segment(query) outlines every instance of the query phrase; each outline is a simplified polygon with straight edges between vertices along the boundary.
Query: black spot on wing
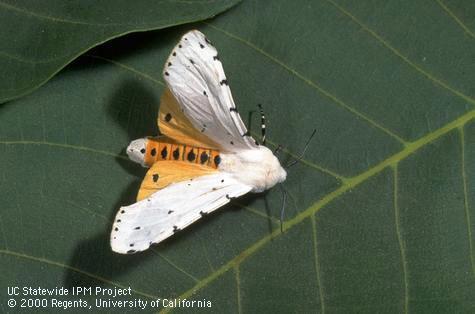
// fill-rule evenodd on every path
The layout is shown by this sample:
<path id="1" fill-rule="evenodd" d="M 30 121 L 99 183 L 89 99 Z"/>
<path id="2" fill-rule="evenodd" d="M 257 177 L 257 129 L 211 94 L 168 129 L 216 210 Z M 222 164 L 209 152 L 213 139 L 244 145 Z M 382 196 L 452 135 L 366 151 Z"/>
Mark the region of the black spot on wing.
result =
<path id="1" fill-rule="evenodd" d="M 220 81 L 220 85 L 228 85 L 227 79 L 224 79 Z"/>
<path id="2" fill-rule="evenodd" d="M 141 228 L 142 227 L 138 226 L 134 228 L 136 230 L 140 230 Z"/>
<path id="3" fill-rule="evenodd" d="M 238 111 L 236 107 L 232 107 L 228 110 L 230 110 L 230 112 L 238 112 Z"/>
<path id="4" fill-rule="evenodd" d="M 159 175 L 157 174 L 153 174 L 152 176 L 153 182 L 157 182 L 159 178 Z"/>
<path id="5" fill-rule="evenodd" d="M 173 52 L 172 55 L 175 56 L 176 56 L 176 52 Z"/>
<path id="6" fill-rule="evenodd" d="M 190 63 L 193 64 L 195 64 L 195 62 L 191 59 L 190 58 Z"/>
<path id="7" fill-rule="evenodd" d="M 136 250 L 129 250 L 128 249 L 127 254 L 132 254 L 136 252 Z"/>
<path id="8" fill-rule="evenodd" d="M 180 48 L 182 48 L 182 45 L 180 44 L 177 46 Z"/>
<path id="9" fill-rule="evenodd" d="M 173 64 L 170 62 L 168 62 L 168 66 L 171 66 Z"/>
<path id="10" fill-rule="evenodd" d="M 168 213 L 169 214 L 173 213 L 174 211 L 173 210 L 169 210 Z"/>
<path id="11" fill-rule="evenodd" d="M 167 113 L 164 119 L 165 119 L 166 122 L 168 122 L 172 119 L 172 115 L 169 113 Z"/>
<path id="12" fill-rule="evenodd" d="M 167 76 L 169 76 L 169 73 L 167 72 L 163 73 Z"/>
<path id="13" fill-rule="evenodd" d="M 139 151 L 143 154 L 145 154 L 146 150 L 147 149 L 143 148 Z"/>
<path id="14" fill-rule="evenodd" d="M 200 47 L 200 48 L 204 49 L 206 47 L 201 43 L 199 43 Z"/>
<path id="15" fill-rule="evenodd" d="M 213 55 L 213 60 L 216 60 L 214 61 L 218 60 L 219 61 L 220 60 L 218 55 L 214 56 Z"/>

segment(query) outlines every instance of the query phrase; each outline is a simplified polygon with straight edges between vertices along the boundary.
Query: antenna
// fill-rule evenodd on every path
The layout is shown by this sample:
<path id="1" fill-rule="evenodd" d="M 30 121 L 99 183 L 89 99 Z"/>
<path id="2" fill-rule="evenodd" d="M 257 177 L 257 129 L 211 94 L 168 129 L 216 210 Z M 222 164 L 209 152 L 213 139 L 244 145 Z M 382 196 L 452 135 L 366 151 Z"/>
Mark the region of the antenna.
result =
<path id="1" fill-rule="evenodd" d="M 301 161 L 305 153 L 309 146 L 311 140 L 314 136 L 316 132 L 316 129 L 314 129 L 311 135 L 307 141 L 303 150 L 301 154 L 295 159 L 287 164 L 284 168 L 288 169 L 289 168 L 293 166 L 300 161 Z"/>

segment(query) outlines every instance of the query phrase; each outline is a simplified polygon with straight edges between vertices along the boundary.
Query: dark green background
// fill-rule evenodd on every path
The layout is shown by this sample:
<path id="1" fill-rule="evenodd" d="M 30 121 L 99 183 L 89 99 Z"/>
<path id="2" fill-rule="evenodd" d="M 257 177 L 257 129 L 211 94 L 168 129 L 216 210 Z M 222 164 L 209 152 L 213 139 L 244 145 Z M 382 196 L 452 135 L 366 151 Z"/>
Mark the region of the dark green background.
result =
<path id="1" fill-rule="evenodd" d="M 212 301 L 212 313 L 293 313 L 471 313 L 475 311 L 475 6 L 472 1 L 244 1 L 224 14 L 204 22 L 124 36 L 81 54 L 85 50 L 104 40 L 133 30 L 145 19 L 151 29 L 211 16 L 230 6 L 231 2 L 208 1 L 200 4 L 203 12 L 187 19 L 175 7 L 162 16 L 109 7 L 83 12 L 83 18 L 104 22 L 104 12 L 125 24 L 124 12 L 135 17 L 134 26 L 109 33 L 97 28 L 102 37 L 66 29 L 57 30 L 76 44 L 67 54 L 61 40 L 32 42 L 11 32 L 1 32 L 0 61 L 9 63 L 2 74 L 1 100 L 17 97 L 37 87 L 76 56 L 82 54 L 73 63 L 32 94 L 0 105 L 0 284 L 0 311 L 13 311 L 6 306 L 6 286 L 78 286 L 131 287 L 135 292 L 130 298 L 152 299 L 176 297 Z M 291 195 L 286 210 L 283 234 L 279 227 L 281 196 L 279 189 L 241 198 L 145 253 L 125 257 L 111 252 L 108 241 L 111 222 L 119 206 L 132 203 L 145 170 L 127 160 L 123 150 L 132 139 L 158 133 L 155 121 L 163 83 L 160 72 L 164 61 L 181 34 L 193 28 L 203 31 L 218 49 L 236 102 L 245 121 L 258 103 L 264 104 L 271 147 L 278 143 L 285 145 L 284 161 L 300 151 L 313 129 L 318 129 L 303 163 L 291 168 L 285 184 Z M 1 52 L 43 61 L 58 53 L 69 56 L 56 65 L 23 67 L 6 62 Z M 67 13 L 32 6 L 29 10 L 51 16 Z M 32 22 L 33 17 L 14 11 L 25 19 L 21 24 Z M 6 4 L 0 2 L 0 13 L 9 16 Z M 177 1 L 181 6 L 197 5 L 190 1 Z M 103 312 L 120 313 L 124 310 L 107 309 Z M 254 115 L 253 126 L 257 132 L 258 118 Z M 11 95 L 9 88 L 23 92 Z M 174 23 L 164 21 L 176 15 Z"/>

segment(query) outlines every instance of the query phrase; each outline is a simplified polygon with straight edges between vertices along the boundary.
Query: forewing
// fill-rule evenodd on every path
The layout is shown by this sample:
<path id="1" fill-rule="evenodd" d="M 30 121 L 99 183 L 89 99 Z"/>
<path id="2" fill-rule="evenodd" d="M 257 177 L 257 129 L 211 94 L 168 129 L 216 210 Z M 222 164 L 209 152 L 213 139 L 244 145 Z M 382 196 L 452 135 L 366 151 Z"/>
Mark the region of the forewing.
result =
<path id="1" fill-rule="evenodd" d="M 197 130 L 185 115 L 174 96 L 168 88 L 165 89 L 161 97 L 158 121 L 158 125 L 161 133 L 179 143 L 197 147 L 208 148 L 217 150 L 220 146 L 209 138 L 203 133 L 204 129 Z"/>
<path id="2" fill-rule="evenodd" d="M 245 149 L 257 148 L 257 142 L 251 137 L 238 113 L 232 97 L 224 71 L 216 50 L 201 32 L 194 30 L 184 35 L 167 60 L 164 70 L 164 77 L 170 90 L 174 95 L 181 110 L 195 128 L 219 145 L 222 150 L 233 152 Z"/>
<path id="3" fill-rule="evenodd" d="M 146 250 L 151 245 L 160 242 L 199 219 L 204 215 L 209 213 L 229 202 L 231 198 L 237 197 L 250 191 L 251 187 L 243 184 L 234 179 L 230 174 L 222 172 L 204 176 L 172 184 L 165 188 L 158 191 L 147 198 L 129 206 L 121 207 L 115 218 L 111 234 L 111 246 L 114 251 L 123 254 Z"/>

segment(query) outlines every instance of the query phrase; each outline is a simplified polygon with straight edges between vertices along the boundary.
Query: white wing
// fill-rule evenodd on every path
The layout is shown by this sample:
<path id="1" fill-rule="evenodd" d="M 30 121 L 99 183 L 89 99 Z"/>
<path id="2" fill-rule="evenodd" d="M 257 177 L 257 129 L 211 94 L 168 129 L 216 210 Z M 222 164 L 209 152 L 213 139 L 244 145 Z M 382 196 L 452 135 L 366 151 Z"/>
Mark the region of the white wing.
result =
<path id="1" fill-rule="evenodd" d="M 228 173 L 221 172 L 173 184 L 155 193 L 143 200 L 129 206 L 121 207 L 115 218 L 111 234 L 111 246 L 113 251 L 124 254 L 146 250 L 151 245 L 160 242 L 199 219 L 204 215 L 209 213 L 229 202 L 231 198 L 237 197 L 248 192 L 253 188 L 237 181 Z"/>
<path id="2" fill-rule="evenodd" d="M 180 105 L 183 112 L 197 130 L 201 131 L 207 136 L 222 147 L 224 151 L 234 152 L 239 150 L 256 148 L 258 144 L 249 134 L 237 111 L 217 51 L 200 31 L 194 30 L 185 34 L 173 50 L 164 67 L 164 77 L 170 89 Z"/>

